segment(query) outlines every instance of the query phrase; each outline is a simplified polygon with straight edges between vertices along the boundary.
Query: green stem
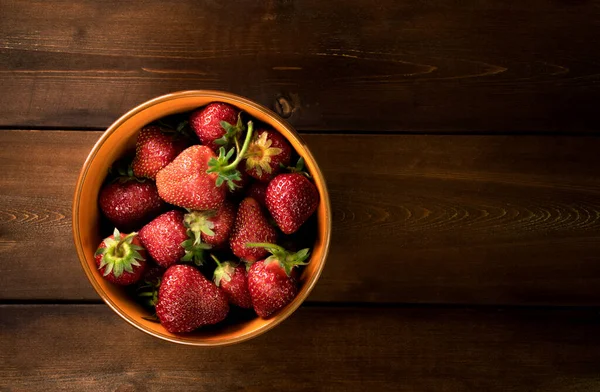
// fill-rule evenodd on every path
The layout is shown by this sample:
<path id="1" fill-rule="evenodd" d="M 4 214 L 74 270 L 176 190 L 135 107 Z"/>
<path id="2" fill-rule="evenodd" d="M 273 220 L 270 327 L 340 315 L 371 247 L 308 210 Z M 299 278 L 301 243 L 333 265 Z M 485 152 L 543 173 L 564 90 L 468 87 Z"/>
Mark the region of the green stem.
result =
<path id="1" fill-rule="evenodd" d="M 275 244 L 265 243 L 254 243 L 250 242 L 245 244 L 246 247 L 256 247 L 269 248 L 274 249 L 278 251 L 286 252 L 286 249 L 280 246 Z"/>
<path id="2" fill-rule="evenodd" d="M 216 256 L 212 254 L 210 254 L 211 258 L 216 262 L 219 267 L 221 267 L 221 263 L 220 262 Z"/>
<path id="3" fill-rule="evenodd" d="M 122 238 L 120 238 L 119 242 L 116 244 L 115 249 L 115 256 L 121 258 L 125 256 L 121 250 L 121 248 L 122 244 L 128 240 L 138 234 L 136 233 L 138 232 L 133 232 Z"/>
<path id="4" fill-rule="evenodd" d="M 242 159 L 248 148 L 250 143 L 253 131 L 253 125 L 252 121 L 248 121 L 248 129 L 244 143 L 241 150 L 238 150 L 238 153 L 236 159 L 230 164 L 222 168 L 222 171 L 227 171 L 233 169 L 235 169 L 239 163 Z"/>

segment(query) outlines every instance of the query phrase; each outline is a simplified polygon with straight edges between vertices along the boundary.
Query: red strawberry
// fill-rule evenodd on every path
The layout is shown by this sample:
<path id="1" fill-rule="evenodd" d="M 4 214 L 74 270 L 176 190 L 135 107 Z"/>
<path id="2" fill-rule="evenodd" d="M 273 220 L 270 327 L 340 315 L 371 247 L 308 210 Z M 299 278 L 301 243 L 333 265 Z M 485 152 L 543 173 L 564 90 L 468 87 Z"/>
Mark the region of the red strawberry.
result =
<path id="1" fill-rule="evenodd" d="M 174 132 L 169 133 L 162 131 L 160 127 L 156 126 L 147 126 L 141 130 L 138 136 L 136 146 L 136 154 L 132 164 L 133 172 L 137 177 L 145 177 L 155 179 L 157 173 L 177 157 L 187 146 L 187 142 Z"/>
<path id="2" fill-rule="evenodd" d="M 217 262 L 217 267 L 214 272 L 213 279 L 215 284 L 222 289 L 227 296 L 230 304 L 240 307 L 250 309 L 252 305 L 247 283 L 247 273 L 244 265 L 227 261 L 222 263 L 213 255 L 210 256 Z"/>
<path id="3" fill-rule="evenodd" d="M 214 247 L 219 247 L 226 243 L 233 228 L 236 214 L 235 206 L 230 201 L 225 201 L 219 209 L 215 211 L 194 211 L 185 215 L 184 220 L 186 227 L 192 231 L 196 237 L 200 236 L 203 242 Z"/>
<path id="4" fill-rule="evenodd" d="M 135 232 L 127 235 L 123 235 L 115 228 L 113 235 L 106 238 L 101 242 L 95 254 L 95 261 L 98 268 L 103 277 L 110 282 L 120 285 L 129 285 L 135 283 L 140 280 L 146 269 L 147 263 L 147 256 L 145 251 L 137 237 Z"/>
<path id="5" fill-rule="evenodd" d="M 298 290 L 296 278 L 295 279 L 293 268 L 299 265 L 306 265 L 305 261 L 308 257 L 309 248 L 292 253 L 277 245 L 271 244 L 249 243 L 248 246 L 255 247 L 263 247 L 269 250 L 273 255 L 264 260 L 258 261 L 251 266 L 248 272 L 248 286 L 254 309 L 259 316 L 263 318 L 267 318 L 291 302 L 297 294 Z"/>
<path id="6" fill-rule="evenodd" d="M 266 207 L 265 200 L 268 183 L 260 182 L 255 182 L 250 185 L 246 194 L 249 197 L 251 197 L 258 201 L 261 206 Z"/>
<path id="7" fill-rule="evenodd" d="M 276 241 L 277 234 L 275 229 L 269 223 L 257 201 L 253 198 L 247 197 L 240 203 L 234 225 L 233 231 L 230 237 L 230 246 L 233 254 L 244 261 L 253 262 L 259 260 L 269 253 L 263 248 L 247 248 L 245 243 L 252 242 L 266 242 L 271 243 Z"/>
<path id="8" fill-rule="evenodd" d="M 143 225 L 158 215 L 164 210 L 166 206 L 159 196 L 156 186 L 151 180 L 139 180 L 129 177 L 120 177 L 115 181 L 105 186 L 101 191 L 99 195 L 99 206 L 104 215 L 118 228 L 122 230 L 129 231 L 138 229 Z"/>
<path id="9" fill-rule="evenodd" d="M 189 332 L 203 325 L 215 324 L 223 320 L 227 316 L 229 309 L 227 298 L 223 292 L 191 265 L 173 265 L 166 270 L 160 286 L 156 308 L 156 314 L 164 328 L 171 333 L 182 333 Z"/>
<path id="10" fill-rule="evenodd" d="M 159 195 L 167 202 L 185 208 L 196 210 L 218 209 L 226 198 L 226 188 L 215 184 L 219 173 L 207 173 L 209 160 L 216 157 L 213 151 L 206 146 L 194 145 L 185 150 L 157 174 L 156 181 Z"/>
<path id="11" fill-rule="evenodd" d="M 280 229 L 286 234 L 291 234 L 298 230 L 303 223 L 315 212 L 319 202 L 319 194 L 314 184 L 301 173 L 288 173 L 286 174 L 280 174 L 271 181 L 268 186 L 265 200 L 267 208 L 275 220 Z"/>
<path id="12" fill-rule="evenodd" d="M 184 223 L 184 213 L 177 210 L 173 210 L 161 215 L 146 225 L 140 230 L 139 235 L 140 240 L 154 261 L 159 265 L 165 268 L 170 266 L 180 261 L 190 261 L 193 259 L 197 264 L 201 264 L 203 260 L 203 250 L 211 247 L 194 240 L 196 239 L 192 236 L 190 240 L 190 234 Z"/>
<path id="13" fill-rule="evenodd" d="M 231 124 L 235 124 L 239 120 L 239 110 L 228 104 L 219 102 L 215 102 L 193 112 L 190 116 L 189 124 L 194 131 L 202 143 L 216 152 L 222 144 L 215 143 L 216 140 L 222 138 L 226 133 L 226 128 L 221 124 L 224 122 Z"/>
<path id="14" fill-rule="evenodd" d="M 246 170 L 248 174 L 260 181 L 268 182 L 280 171 L 281 165 L 286 166 L 290 163 L 292 148 L 285 138 L 279 133 L 273 130 L 263 129 L 255 131 L 255 135 L 244 157 L 246 158 Z"/>

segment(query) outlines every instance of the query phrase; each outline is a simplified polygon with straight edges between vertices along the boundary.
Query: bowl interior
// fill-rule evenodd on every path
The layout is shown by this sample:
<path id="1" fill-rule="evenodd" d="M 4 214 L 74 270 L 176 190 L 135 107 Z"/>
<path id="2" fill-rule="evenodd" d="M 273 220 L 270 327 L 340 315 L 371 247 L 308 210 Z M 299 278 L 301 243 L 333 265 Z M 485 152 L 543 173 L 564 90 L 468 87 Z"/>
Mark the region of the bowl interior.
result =
<path id="1" fill-rule="evenodd" d="M 141 105 L 124 115 L 105 132 L 91 152 L 82 169 L 76 189 L 73 208 L 73 222 L 75 245 L 85 273 L 98 293 L 107 304 L 129 323 L 154 336 L 178 343 L 201 345 L 229 344 L 245 340 L 268 330 L 291 314 L 308 295 L 317 280 L 324 265 L 329 243 L 331 220 L 328 194 L 323 177 L 314 159 L 304 143 L 290 125 L 281 120 L 271 111 L 244 98 L 226 93 L 206 91 L 187 91 L 160 97 Z M 317 234 L 309 264 L 305 268 L 300 278 L 300 290 L 295 300 L 271 318 L 265 320 L 257 317 L 246 318 L 214 327 L 202 328 L 192 334 L 180 335 L 169 333 L 160 324 L 141 318 L 148 315 L 148 311 L 131 299 L 123 289 L 105 281 L 97 271 L 94 260 L 94 252 L 102 239 L 99 232 L 100 216 L 97 198 L 102 184 L 112 163 L 134 148 L 138 132 L 145 125 L 167 115 L 189 111 L 215 101 L 226 102 L 236 106 L 258 120 L 269 124 L 287 138 L 299 155 L 303 157 L 307 167 L 313 176 L 321 198 L 317 213 Z"/>

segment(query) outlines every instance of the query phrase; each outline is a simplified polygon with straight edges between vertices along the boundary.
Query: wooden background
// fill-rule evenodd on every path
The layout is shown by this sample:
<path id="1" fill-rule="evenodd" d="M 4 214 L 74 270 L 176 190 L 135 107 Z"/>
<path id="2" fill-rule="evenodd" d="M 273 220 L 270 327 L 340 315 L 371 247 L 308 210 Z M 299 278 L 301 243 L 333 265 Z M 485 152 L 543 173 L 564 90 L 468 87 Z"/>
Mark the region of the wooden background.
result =
<path id="1" fill-rule="evenodd" d="M 596 49 L 600 30 L 600 2 L 581 0 L 535 0 L 524 2 L 482 0 L 376 1 L 137 1 L 0 1 L 0 391 L 54 390 L 153 391 L 175 389 L 217 391 L 248 390 L 343 391 L 600 391 L 600 119 L 600 60 Z M 220 89 L 244 95 L 278 111 L 301 132 L 328 179 L 334 213 L 334 229 L 330 254 L 324 274 L 306 304 L 274 331 L 238 346 L 213 349 L 182 347 L 153 339 L 126 324 L 99 300 L 79 266 L 71 237 L 71 200 L 79 168 L 103 129 L 131 107 L 160 94 L 189 89 Z"/>

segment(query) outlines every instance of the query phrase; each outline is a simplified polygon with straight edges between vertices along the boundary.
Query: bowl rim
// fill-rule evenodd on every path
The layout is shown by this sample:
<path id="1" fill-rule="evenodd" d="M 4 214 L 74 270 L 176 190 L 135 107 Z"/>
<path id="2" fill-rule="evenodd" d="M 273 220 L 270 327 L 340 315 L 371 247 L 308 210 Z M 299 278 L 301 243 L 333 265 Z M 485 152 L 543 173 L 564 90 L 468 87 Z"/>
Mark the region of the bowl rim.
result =
<path id="1" fill-rule="evenodd" d="M 80 171 L 75 187 L 72 206 L 72 232 L 78 258 L 87 278 L 103 301 L 117 314 L 135 328 L 160 339 L 175 343 L 196 346 L 224 346 L 242 342 L 258 336 L 272 329 L 290 316 L 304 301 L 310 294 L 320 277 L 325 265 L 329 251 L 332 225 L 332 217 L 330 200 L 325 178 L 316 160 L 298 133 L 292 126 L 273 111 L 260 104 L 238 95 L 228 92 L 213 90 L 183 90 L 159 96 L 144 102 L 129 110 L 110 125 L 96 142 L 86 158 Z M 304 300 L 294 302 L 283 311 L 277 314 L 277 318 L 253 330 L 236 337 L 213 341 L 203 340 L 198 341 L 185 335 L 171 336 L 147 329 L 119 308 L 97 282 L 86 260 L 79 228 L 79 221 L 80 197 L 91 163 L 100 149 L 111 135 L 128 120 L 138 113 L 159 103 L 177 99 L 184 97 L 194 97 L 211 98 L 215 101 L 231 101 L 238 102 L 251 107 L 269 117 L 270 121 L 277 122 L 294 136 L 305 148 L 304 153 L 310 157 L 315 164 L 313 169 L 319 177 L 323 185 L 320 196 L 325 205 L 326 230 L 323 234 L 323 245 L 322 260 L 313 277 L 308 283 Z"/>

